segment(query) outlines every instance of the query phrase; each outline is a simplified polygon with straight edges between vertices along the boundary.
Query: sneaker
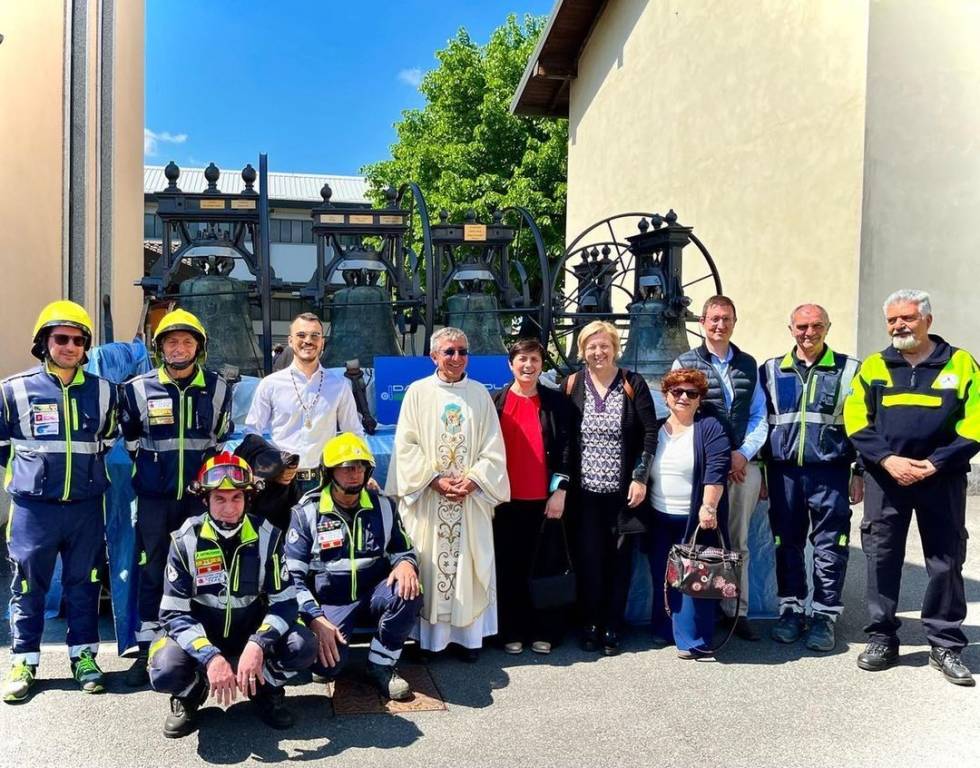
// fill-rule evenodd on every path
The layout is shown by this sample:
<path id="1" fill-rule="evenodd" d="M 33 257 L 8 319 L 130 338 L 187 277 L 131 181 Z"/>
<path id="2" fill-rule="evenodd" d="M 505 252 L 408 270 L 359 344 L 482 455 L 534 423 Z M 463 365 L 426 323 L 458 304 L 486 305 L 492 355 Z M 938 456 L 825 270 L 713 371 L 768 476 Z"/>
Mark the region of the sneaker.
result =
<path id="1" fill-rule="evenodd" d="M 946 680 L 956 685 L 972 687 L 976 684 L 971 672 L 962 661 L 958 650 L 938 647 L 931 647 L 929 658 L 930 666 L 941 671 Z"/>
<path id="2" fill-rule="evenodd" d="M 3 701 L 10 703 L 16 703 L 25 701 L 31 688 L 35 682 L 36 666 L 21 661 L 12 665 L 9 671 L 3 689 Z"/>
<path id="3" fill-rule="evenodd" d="M 410 685 L 400 675 L 395 666 L 385 666 L 369 662 L 367 669 L 369 677 L 374 681 L 382 695 L 394 701 L 404 701 L 413 697 Z"/>
<path id="4" fill-rule="evenodd" d="M 148 652 L 141 650 L 132 665 L 127 672 L 125 678 L 125 682 L 128 687 L 138 688 L 146 685 L 149 681 L 148 670 Z"/>
<path id="5" fill-rule="evenodd" d="M 265 724 L 274 729 L 281 730 L 290 728 L 294 723 L 294 718 L 291 712 L 285 706 L 285 692 L 283 688 L 274 686 L 267 682 L 258 686 L 257 693 L 253 700 L 257 709 L 258 716 Z"/>
<path id="6" fill-rule="evenodd" d="M 805 644 L 808 649 L 820 652 L 831 652 L 835 647 L 836 643 L 834 622 L 830 617 L 815 612 L 812 617 L 805 638 Z"/>
<path id="7" fill-rule="evenodd" d="M 786 609 L 781 614 L 775 625 L 772 628 L 770 633 L 773 640 L 781 643 L 788 644 L 795 643 L 801 636 L 803 632 L 804 616 L 802 613 L 792 611 L 791 609 Z"/>
<path id="8" fill-rule="evenodd" d="M 860 669 L 868 671 L 881 671 L 889 668 L 897 663 L 899 655 L 897 647 L 893 647 L 876 641 L 870 641 L 864 651 L 858 655 L 856 664 Z"/>
<path id="9" fill-rule="evenodd" d="M 532 642 L 531 648 L 532 652 L 540 654 L 550 654 L 552 649 L 552 644 L 549 642 L 540 640 Z"/>
<path id="10" fill-rule="evenodd" d="M 518 641 L 514 642 L 505 643 L 503 647 L 505 653 L 515 655 L 522 653 L 523 649 L 523 643 Z"/>
<path id="11" fill-rule="evenodd" d="M 83 650 L 79 657 L 71 662 L 71 668 L 74 678 L 83 692 L 95 694 L 104 692 L 104 675 L 97 663 L 95 658 L 90 649 Z"/>

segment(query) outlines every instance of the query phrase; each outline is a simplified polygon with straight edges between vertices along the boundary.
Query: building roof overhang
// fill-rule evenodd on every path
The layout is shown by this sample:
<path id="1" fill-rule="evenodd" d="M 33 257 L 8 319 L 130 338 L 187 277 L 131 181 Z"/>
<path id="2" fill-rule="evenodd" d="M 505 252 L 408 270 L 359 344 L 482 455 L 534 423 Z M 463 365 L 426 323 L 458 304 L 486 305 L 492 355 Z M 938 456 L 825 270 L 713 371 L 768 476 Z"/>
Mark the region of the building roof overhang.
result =
<path id="1" fill-rule="evenodd" d="M 521 115 L 568 118 L 570 82 L 577 76 L 578 60 L 605 5 L 607 0 L 557 0 L 548 21 L 529 60 L 510 106 L 511 113 Z"/>

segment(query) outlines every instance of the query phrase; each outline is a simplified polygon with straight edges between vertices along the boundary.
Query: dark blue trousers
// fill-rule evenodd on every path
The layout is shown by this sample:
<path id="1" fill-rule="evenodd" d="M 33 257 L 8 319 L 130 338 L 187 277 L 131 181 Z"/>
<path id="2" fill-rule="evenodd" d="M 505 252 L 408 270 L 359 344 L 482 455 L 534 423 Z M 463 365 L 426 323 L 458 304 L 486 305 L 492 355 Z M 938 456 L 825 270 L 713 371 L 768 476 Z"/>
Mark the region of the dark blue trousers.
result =
<path id="1" fill-rule="evenodd" d="M 869 621 L 865 629 L 872 640 L 897 648 L 899 643 L 897 633 L 900 623 L 896 616 L 908 532 L 914 511 L 921 540 L 928 580 L 921 611 L 921 623 L 931 645 L 960 650 L 968 644 L 961 627 L 967 611 L 962 567 L 966 557 L 967 539 L 965 516 L 967 479 L 964 473 L 949 475 L 938 474 L 911 486 L 902 487 L 889 478 L 868 472 L 866 476 L 864 518 L 861 524 L 862 546 L 867 559 L 867 590 Z"/>
<path id="2" fill-rule="evenodd" d="M 849 497 L 850 468 L 846 466 L 806 465 L 802 467 L 773 463 L 766 465 L 770 505 L 770 524 L 774 536 L 777 584 L 781 610 L 802 611 L 809 591 L 805 563 L 805 550 L 808 531 L 813 550 L 813 612 L 835 617 L 842 612 L 842 595 L 848 560 L 851 516 Z"/>
<path id="3" fill-rule="evenodd" d="M 204 667 L 193 657 L 185 651 L 168 635 L 154 642 L 150 649 L 148 668 L 151 686 L 155 691 L 185 697 L 205 676 Z M 317 644 L 313 632 L 295 623 L 264 657 L 263 677 L 266 683 L 279 687 L 296 672 L 308 668 L 316 655 Z M 234 669 L 237 665 L 237 657 L 227 659 Z"/>
<path id="4" fill-rule="evenodd" d="M 654 510 L 653 520 L 648 537 L 649 557 L 652 580 L 653 604 L 651 620 L 651 628 L 654 634 L 674 642 L 678 650 L 704 649 L 710 647 L 716 620 L 719 600 L 695 598 L 669 588 L 667 594 L 671 615 L 666 614 L 664 600 L 664 586 L 667 557 L 672 545 L 683 542 L 689 516 L 670 515 Z"/>
<path id="5" fill-rule="evenodd" d="M 199 498 L 192 496 L 180 500 L 149 497 L 144 496 L 137 499 L 136 548 L 139 558 L 138 614 L 141 624 L 136 637 L 141 650 L 146 650 L 160 630 L 159 615 L 163 589 L 164 572 L 171 543 L 171 533 L 179 528 L 188 517 L 202 513 L 205 509 Z"/>
<path id="6" fill-rule="evenodd" d="M 7 531 L 8 550 L 13 572 L 10 606 L 11 648 L 13 659 L 22 658 L 32 664 L 37 664 L 44 624 L 45 597 L 50 587 L 57 556 L 62 555 L 62 580 L 65 598 L 69 655 L 76 659 L 84 649 L 99 650 L 98 611 L 101 586 L 100 575 L 105 562 L 104 513 L 103 496 L 92 499 L 67 503 L 13 499 Z"/>
<path id="7" fill-rule="evenodd" d="M 379 582 L 371 593 L 354 602 L 336 605 L 321 604 L 325 618 L 337 627 L 348 640 L 355 628 L 369 626 L 377 628 L 370 645 L 368 661 L 384 666 L 393 666 L 399 658 L 404 644 L 417 622 L 422 606 L 422 595 L 408 601 L 398 597 L 385 580 Z M 324 667 L 317 659 L 312 666 L 313 671 L 322 676 L 333 679 L 339 676 L 349 659 L 349 645 L 337 644 L 341 659 L 335 667 Z"/>

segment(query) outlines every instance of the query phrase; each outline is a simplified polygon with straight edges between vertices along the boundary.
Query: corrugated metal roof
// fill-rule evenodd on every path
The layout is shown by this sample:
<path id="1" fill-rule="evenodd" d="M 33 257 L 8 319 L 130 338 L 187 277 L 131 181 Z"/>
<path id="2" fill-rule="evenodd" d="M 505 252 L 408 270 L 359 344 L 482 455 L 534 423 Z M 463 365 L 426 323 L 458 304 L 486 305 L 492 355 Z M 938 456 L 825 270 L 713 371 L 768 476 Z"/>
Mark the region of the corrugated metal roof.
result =
<path id="1" fill-rule="evenodd" d="M 271 201 L 301 201 L 315 203 L 321 202 L 320 190 L 325 182 L 332 188 L 332 202 L 367 204 L 371 202 L 368 197 L 369 186 L 366 178 L 358 176 L 346 176 L 269 172 L 269 196 Z M 192 193 L 202 193 L 207 187 L 203 168 L 182 168 L 177 184 L 182 191 Z M 144 194 L 151 194 L 164 190 L 168 183 L 164 174 L 164 166 L 144 166 Z M 223 169 L 217 183 L 219 190 L 224 193 L 239 193 L 245 188 L 241 177 L 241 169 L 231 170 Z M 258 179 L 254 189 L 259 190 Z"/>

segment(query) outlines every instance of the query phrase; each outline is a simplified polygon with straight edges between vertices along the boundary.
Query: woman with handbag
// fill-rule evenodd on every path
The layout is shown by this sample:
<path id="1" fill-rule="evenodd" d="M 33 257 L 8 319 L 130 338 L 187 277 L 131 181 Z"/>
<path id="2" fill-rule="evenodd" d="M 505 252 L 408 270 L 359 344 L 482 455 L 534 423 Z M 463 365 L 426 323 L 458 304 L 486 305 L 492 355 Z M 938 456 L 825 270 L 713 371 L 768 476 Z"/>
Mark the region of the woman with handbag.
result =
<path id="1" fill-rule="evenodd" d="M 580 610 L 583 623 L 582 649 L 614 656 L 619 652 L 619 633 L 625 611 L 632 572 L 632 559 L 636 534 L 646 533 L 650 512 L 645 502 L 649 470 L 657 444 L 657 418 L 649 387 L 641 375 L 617 366 L 620 344 L 617 329 L 610 323 L 596 320 L 581 329 L 577 342 L 579 355 L 586 367 L 565 379 L 564 389 L 570 398 L 572 413 L 569 436 L 572 455 L 569 511 L 574 518 Z"/>
<path id="2" fill-rule="evenodd" d="M 514 382 L 493 396 L 501 426 L 511 490 L 511 501 L 497 506 L 493 523 L 497 585 L 499 635 L 507 653 L 519 654 L 530 639 L 532 651 L 546 655 L 557 640 L 562 617 L 553 610 L 535 610 L 528 581 L 542 564 L 536 561 L 542 552 L 550 553 L 564 536 L 562 517 L 568 480 L 567 401 L 562 393 L 538 385 L 545 349 L 536 339 L 522 339 L 510 346 L 509 357 Z M 568 602 L 575 601 L 573 589 Z"/>
<path id="3" fill-rule="evenodd" d="M 658 443 L 653 463 L 651 500 L 653 516 L 648 543 L 653 586 L 652 628 L 655 642 L 660 645 L 676 644 L 678 657 L 687 659 L 708 655 L 717 612 L 717 601 L 692 597 L 674 590 L 661 589 L 671 545 L 690 539 L 698 528 L 719 531 L 727 542 L 727 506 L 724 494 L 731 462 L 731 444 L 724 427 L 718 419 L 698 408 L 707 390 L 707 379 L 701 371 L 681 368 L 670 372 L 663 377 L 661 385 L 670 415 L 660 423 Z M 666 612 L 665 595 L 669 599 L 670 615 Z"/>

